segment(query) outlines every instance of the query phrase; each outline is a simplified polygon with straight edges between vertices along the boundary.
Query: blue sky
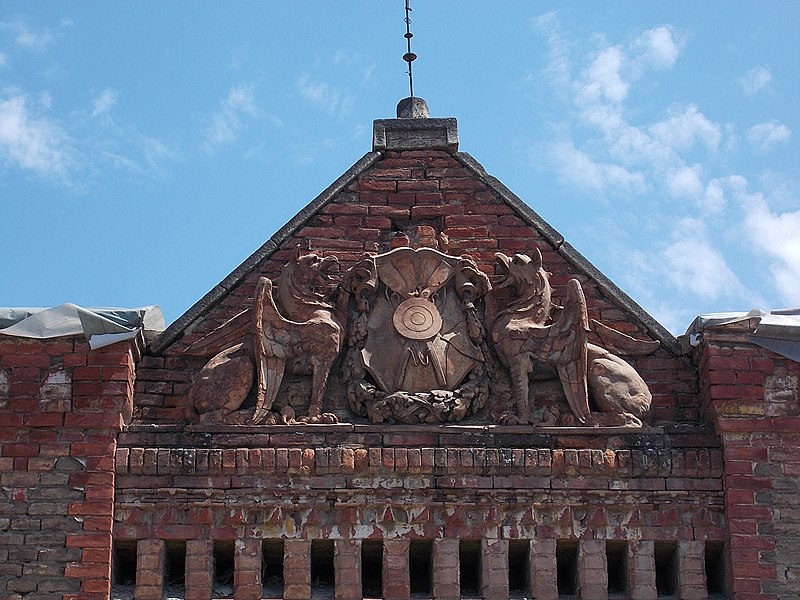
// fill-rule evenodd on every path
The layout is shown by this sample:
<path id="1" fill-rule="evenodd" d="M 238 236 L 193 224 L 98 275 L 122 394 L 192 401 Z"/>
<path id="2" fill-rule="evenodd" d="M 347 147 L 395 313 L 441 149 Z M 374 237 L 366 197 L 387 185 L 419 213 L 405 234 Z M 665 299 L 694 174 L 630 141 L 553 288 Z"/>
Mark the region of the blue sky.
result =
<path id="1" fill-rule="evenodd" d="M 182 314 L 370 148 L 372 119 L 393 117 L 397 101 L 408 95 L 402 0 L 323 2 L 36 2 L 4 0 L 0 14 L 0 306 L 140 306 L 159 303 L 168 323 Z M 698 313 L 800 306 L 800 163 L 797 97 L 800 90 L 800 2 L 493 2 L 412 0 L 415 93 L 428 101 L 432 116 L 458 118 L 462 150 L 472 155 L 566 237 L 568 241 L 672 332 L 680 334 Z"/>

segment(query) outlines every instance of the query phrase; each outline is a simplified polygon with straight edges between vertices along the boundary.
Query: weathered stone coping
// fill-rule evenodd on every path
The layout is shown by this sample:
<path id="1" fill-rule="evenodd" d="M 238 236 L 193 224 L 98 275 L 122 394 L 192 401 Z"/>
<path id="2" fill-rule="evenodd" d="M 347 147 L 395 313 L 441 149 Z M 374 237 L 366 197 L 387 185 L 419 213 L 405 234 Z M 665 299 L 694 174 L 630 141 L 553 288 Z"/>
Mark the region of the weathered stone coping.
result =
<path id="1" fill-rule="evenodd" d="M 451 424 L 441 425 L 381 425 L 344 423 L 332 425 L 287 425 L 136 424 L 129 426 L 119 437 L 119 446 L 158 447 L 323 447 L 327 446 L 370 447 L 459 447 L 578 448 L 597 449 L 614 448 L 719 448 L 719 440 L 710 428 L 695 424 L 631 428 L 548 427 L 536 428 L 521 426 Z"/>

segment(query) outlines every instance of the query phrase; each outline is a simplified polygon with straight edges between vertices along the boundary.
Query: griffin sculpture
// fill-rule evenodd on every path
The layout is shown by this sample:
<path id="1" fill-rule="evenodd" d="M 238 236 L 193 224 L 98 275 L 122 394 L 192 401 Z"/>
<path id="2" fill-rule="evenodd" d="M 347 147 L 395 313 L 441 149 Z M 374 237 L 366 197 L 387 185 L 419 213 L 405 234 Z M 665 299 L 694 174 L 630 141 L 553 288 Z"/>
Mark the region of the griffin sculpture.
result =
<path id="1" fill-rule="evenodd" d="M 188 416 L 193 420 L 237 422 L 250 417 L 237 413 L 256 381 L 256 398 L 252 423 L 294 422 L 293 408 L 287 406 L 279 417 L 271 411 L 286 369 L 293 373 L 312 376 L 311 394 L 307 415 L 296 420 L 311 423 L 334 423 L 339 421 L 334 414 L 321 412 L 328 376 L 343 343 L 343 331 L 333 306 L 326 299 L 327 275 L 331 267 L 339 261 L 334 257 L 321 258 L 313 253 L 302 254 L 298 248 L 282 272 L 277 285 L 277 297 L 281 311 L 276 304 L 271 280 L 262 276 L 259 280 L 252 305 L 189 347 L 185 354 L 196 356 L 212 356 L 197 376 L 190 390 Z"/>
<path id="2" fill-rule="evenodd" d="M 498 278 L 494 285 L 496 290 L 508 287 L 513 289 L 512 298 L 505 308 L 496 310 L 490 332 L 496 353 L 510 372 L 516 415 L 504 415 L 504 422 L 527 424 L 532 420 L 528 398 L 529 377 L 536 363 L 547 365 L 557 373 L 573 416 L 579 424 L 642 426 L 641 418 L 649 409 L 652 397 L 646 384 L 633 367 L 607 349 L 588 342 L 591 330 L 611 350 L 639 355 L 650 354 L 658 348 L 659 342 L 634 339 L 595 320 L 588 320 L 586 301 L 580 284 L 575 278 L 568 282 L 566 299 L 563 307 L 554 306 L 548 274 L 543 268 L 541 253 L 537 250 L 533 257 L 518 254 L 511 258 L 499 252 L 495 255 Z M 591 413 L 590 398 L 601 414 Z M 603 418 L 604 414 L 618 418 Z"/>

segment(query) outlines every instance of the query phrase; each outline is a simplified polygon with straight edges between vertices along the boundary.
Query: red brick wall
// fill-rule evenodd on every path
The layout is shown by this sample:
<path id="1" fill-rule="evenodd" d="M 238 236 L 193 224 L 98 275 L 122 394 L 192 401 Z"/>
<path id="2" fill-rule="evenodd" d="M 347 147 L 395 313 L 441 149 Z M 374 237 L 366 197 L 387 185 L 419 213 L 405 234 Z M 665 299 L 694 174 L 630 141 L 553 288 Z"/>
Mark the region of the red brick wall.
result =
<path id="1" fill-rule="evenodd" d="M 748 342 L 746 336 L 732 332 L 705 332 L 700 354 L 703 408 L 708 419 L 714 422 L 723 444 L 725 497 L 730 534 L 730 554 L 733 592 L 735 599 L 758 600 L 793 597 L 800 585 L 800 568 L 797 557 L 800 553 L 800 513 L 797 500 L 800 487 L 800 414 L 798 403 L 798 380 L 800 376 L 800 364 Z"/>
<path id="2" fill-rule="evenodd" d="M 39 598 L 69 597 L 101 600 L 109 596 L 112 527 L 115 484 L 114 459 L 118 434 L 133 408 L 134 351 L 131 344 L 120 343 L 92 352 L 82 339 L 29 340 L 0 336 L 0 384 L 0 426 L 0 597 L 31 594 Z"/>

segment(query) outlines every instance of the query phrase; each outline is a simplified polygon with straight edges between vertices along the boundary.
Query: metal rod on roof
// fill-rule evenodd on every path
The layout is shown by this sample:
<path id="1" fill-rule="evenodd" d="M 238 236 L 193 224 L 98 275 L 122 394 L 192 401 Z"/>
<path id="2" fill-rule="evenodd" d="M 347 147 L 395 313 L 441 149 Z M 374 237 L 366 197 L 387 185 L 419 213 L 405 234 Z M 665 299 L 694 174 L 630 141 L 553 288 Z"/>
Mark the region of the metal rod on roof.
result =
<path id="1" fill-rule="evenodd" d="M 406 32 L 404 36 L 407 42 L 407 50 L 402 59 L 407 62 L 408 66 L 407 72 L 409 77 L 410 97 L 414 97 L 413 84 L 412 63 L 418 56 L 411 51 L 411 40 L 413 37 L 413 33 L 411 33 L 410 28 L 411 21 L 410 16 L 411 9 L 409 5 L 409 0 L 405 0 L 405 14 Z"/>

